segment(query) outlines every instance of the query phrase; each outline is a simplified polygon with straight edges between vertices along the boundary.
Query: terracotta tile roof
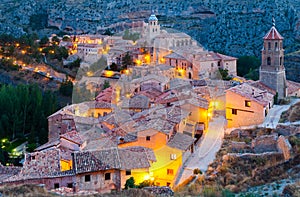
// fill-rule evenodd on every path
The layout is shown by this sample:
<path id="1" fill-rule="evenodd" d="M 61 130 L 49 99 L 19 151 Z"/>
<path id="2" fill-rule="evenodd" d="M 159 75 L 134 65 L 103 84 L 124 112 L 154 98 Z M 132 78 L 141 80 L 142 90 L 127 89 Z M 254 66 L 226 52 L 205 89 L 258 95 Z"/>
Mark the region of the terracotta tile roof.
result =
<path id="1" fill-rule="evenodd" d="M 191 89 L 192 87 L 192 86 L 188 80 L 186 80 L 178 78 L 173 78 L 175 79 L 170 80 L 170 89 L 175 89 L 179 91 L 179 90 L 181 91 L 185 90 L 183 89 L 186 88 Z"/>
<path id="2" fill-rule="evenodd" d="M 195 80 L 191 81 L 192 86 L 196 87 L 201 86 L 207 86 L 206 80 L 202 79 L 203 80 Z"/>
<path id="3" fill-rule="evenodd" d="M 53 117 L 57 115 L 61 115 L 62 117 L 62 119 L 73 119 L 74 113 L 74 109 L 73 111 L 72 106 L 67 106 L 63 108 L 49 116 L 47 117 L 49 118 Z"/>
<path id="4" fill-rule="evenodd" d="M 19 174 L 16 175 L 11 177 L 4 181 L 10 182 L 13 181 L 30 179 L 48 177 L 51 173 L 60 171 L 60 150 L 58 149 L 49 149 L 51 150 L 46 150 L 38 152 L 28 153 L 26 154 L 26 158 L 23 166 Z"/>
<path id="5" fill-rule="evenodd" d="M 152 87 L 148 89 L 143 91 L 138 92 L 138 94 L 146 96 L 149 98 L 154 100 L 155 99 L 160 95 L 163 93 L 155 88 Z"/>
<path id="6" fill-rule="evenodd" d="M 260 81 L 253 81 L 248 83 L 250 84 L 250 85 L 255 87 L 263 91 L 265 90 L 271 94 L 275 95 L 276 93 L 276 91 L 266 85 Z"/>
<path id="7" fill-rule="evenodd" d="M 132 132 L 128 130 L 127 129 L 125 126 L 121 126 L 121 127 L 114 128 L 114 129 L 107 133 L 106 134 L 107 138 L 108 137 L 116 144 L 128 143 L 129 142 L 137 141 L 137 136 L 135 132 Z"/>
<path id="8" fill-rule="evenodd" d="M 10 177 L 14 176 L 19 174 L 21 170 L 21 167 L 8 166 L 4 166 L 0 164 L 0 183 L 4 181 Z"/>
<path id="9" fill-rule="evenodd" d="M 178 92 L 179 91 L 173 90 L 169 90 L 165 92 L 158 96 L 155 100 L 156 103 L 166 104 L 166 103 L 178 101 L 178 96 L 177 98 Z"/>
<path id="10" fill-rule="evenodd" d="M 125 98 L 122 102 L 122 108 L 129 109 L 127 108 L 131 109 L 133 108 L 136 109 L 148 109 L 150 106 L 150 101 L 148 97 L 143 95 L 138 95 L 131 97 L 132 98 L 125 100 Z"/>
<path id="11" fill-rule="evenodd" d="M 273 26 L 264 37 L 264 40 L 282 40 L 283 38 L 280 34 L 275 27 L 276 26 Z"/>
<path id="12" fill-rule="evenodd" d="M 152 165 L 150 165 L 150 161 L 156 161 L 155 155 L 154 154 L 152 150 L 144 147 L 127 147 L 129 148 L 125 148 L 119 149 L 119 153 L 121 165 L 121 169 L 135 169 L 148 168 Z"/>
<path id="13" fill-rule="evenodd" d="M 77 105 L 82 109 L 83 111 L 85 107 L 87 109 L 85 110 L 90 109 L 110 109 L 112 108 L 112 104 L 108 102 L 100 101 L 86 101 L 88 102 L 83 102 Z"/>
<path id="14" fill-rule="evenodd" d="M 167 144 L 169 146 L 173 148 L 180 149 L 180 150 L 184 150 L 184 151 L 188 149 L 194 142 L 194 140 L 191 136 L 181 133 L 176 133 L 172 139 L 171 138 Z"/>
<path id="15" fill-rule="evenodd" d="M 74 153 L 74 162 L 75 172 L 77 173 L 81 173 L 98 171 L 110 169 L 114 169 L 115 166 L 113 165 L 111 166 L 103 162 L 107 160 L 105 159 L 114 159 L 114 157 L 116 153 L 115 151 L 106 150 L 102 150 L 107 152 L 107 154 L 106 154 L 99 153 L 103 151 L 98 151 L 90 152 L 92 151 L 78 152 Z M 112 154 L 111 157 L 112 158 L 109 158 L 108 154 Z M 95 155 L 96 153 L 97 157 Z M 116 149 L 111 149 L 114 150 Z M 105 157 L 100 157 L 103 156 Z"/>
<path id="16" fill-rule="evenodd" d="M 261 105 L 266 106 L 271 102 L 273 101 L 273 98 L 275 96 L 271 94 L 266 91 L 261 90 L 247 83 L 243 83 L 243 84 L 235 86 L 227 90 L 228 91 L 230 91 L 240 95 L 248 99 L 256 102 Z"/>
<path id="17" fill-rule="evenodd" d="M 78 152 L 74 153 L 74 159 L 75 163 L 74 165 L 76 173 L 80 173 L 98 171 L 112 169 L 131 169 L 150 168 L 150 161 L 156 161 L 155 155 L 152 150 L 144 147 L 129 147 L 124 149 L 113 148 L 105 149 L 94 151 L 90 151 Z"/>
<path id="18" fill-rule="evenodd" d="M 164 58 L 175 59 L 180 59 L 184 60 L 187 59 L 183 56 L 177 53 L 173 52 L 172 53 L 165 56 L 164 57 Z"/>
<path id="19" fill-rule="evenodd" d="M 225 55 L 218 53 L 214 53 L 215 56 L 220 58 L 220 59 L 224 61 L 233 60 L 237 60 L 237 58 L 230 56 Z"/>
<path id="20" fill-rule="evenodd" d="M 288 94 L 292 94 L 297 91 L 299 91 L 300 87 L 300 83 L 299 83 L 292 81 L 288 80 L 286 81 L 287 83 Z"/>
<path id="21" fill-rule="evenodd" d="M 110 138 L 112 137 L 103 137 L 101 138 L 95 139 L 87 142 L 86 146 L 82 149 L 85 151 L 92 151 L 106 149 L 114 147 L 117 147 L 117 144 Z"/>
<path id="22" fill-rule="evenodd" d="M 110 88 L 107 88 L 103 90 L 97 95 L 95 100 L 98 101 L 102 101 L 106 102 L 111 103 L 113 90 L 112 87 L 108 87 Z"/>
<path id="23" fill-rule="evenodd" d="M 68 132 L 59 136 L 62 138 L 64 138 L 75 143 L 79 145 L 81 145 L 83 142 L 82 138 L 81 138 L 79 133 L 75 130 L 71 130 L 73 131 Z"/>
<path id="24" fill-rule="evenodd" d="M 51 148 L 55 146 L 59 145 L 60 141 L 58 140 L 54 140 L 56 141 L 50 141 L 36 148 L 35 151 L 40 151 L 46 149 Z"/>
<path id="25" fill-rule="evenodd" d="M 132 83 L 143 83 L 150 80 L 154 80 L 159 82 L 163 84 L 165 84 L 169 82 L 169 78 L 162 75 L 149 74 L 145 76 L 143 76 L 143 77 L 132 80 L 131 84 Z"/>

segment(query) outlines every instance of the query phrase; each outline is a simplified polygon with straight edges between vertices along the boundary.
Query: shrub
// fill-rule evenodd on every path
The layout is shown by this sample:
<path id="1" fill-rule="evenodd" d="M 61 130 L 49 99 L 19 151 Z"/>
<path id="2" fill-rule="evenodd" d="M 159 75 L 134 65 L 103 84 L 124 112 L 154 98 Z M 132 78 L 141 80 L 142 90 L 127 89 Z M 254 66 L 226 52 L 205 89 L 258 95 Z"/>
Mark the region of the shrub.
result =
<path id="1" fill-rule="evenodd" d="M 193 170 L 193 174 L 202 174 L 202 171 L 198 168 L 197 168 Z"/>
<path id="2" fill-rule="evenodd" d="M 134 177 L 130 177 L 130 178 L 126 180 L 125 187 L 125 189 L 132 188 L 136 188 Z"/>

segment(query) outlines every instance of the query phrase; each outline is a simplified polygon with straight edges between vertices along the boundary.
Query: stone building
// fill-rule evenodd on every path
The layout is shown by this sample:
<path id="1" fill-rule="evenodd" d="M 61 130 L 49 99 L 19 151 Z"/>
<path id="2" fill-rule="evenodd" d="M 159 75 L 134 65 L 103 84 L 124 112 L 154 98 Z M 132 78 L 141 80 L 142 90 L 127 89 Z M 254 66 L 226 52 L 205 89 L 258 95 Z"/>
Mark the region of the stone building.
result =
<path id="1" fill-rule="evenodd" d="M 264 37 L 264 43 L 262 51 L 262 60 L 260 70 L 260 81 L 271 88 L 276 91 L 278 95 L 278 99 L 284 99 L 287 95 L 287 90 L 286 77 L 284 63 L 283 37 L 279 33 L 275 27 L 274 22 L 272 27 L 269 31 Z"/>

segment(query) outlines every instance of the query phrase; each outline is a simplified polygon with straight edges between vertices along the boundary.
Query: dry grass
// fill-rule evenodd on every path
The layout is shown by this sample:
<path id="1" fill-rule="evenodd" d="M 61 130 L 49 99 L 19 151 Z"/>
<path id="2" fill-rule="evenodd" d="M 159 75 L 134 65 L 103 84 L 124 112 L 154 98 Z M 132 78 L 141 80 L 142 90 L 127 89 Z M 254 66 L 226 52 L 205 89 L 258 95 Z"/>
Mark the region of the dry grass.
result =
<path id="1" fill-rule="evenodd" d="M 34 185 L 23 185 L 21 186 L 3 186 L 0 188 L 0 192 L 4 195 L 2 196 L 17 197 L 38 197 L 36 196 L 43 197 L 53 197 L 58 195 L 51 194 L 44 188 L 40 186 Z"/>
<path id="2" fill-rule="evenodd" d="M 40 186 L 36 185 L 20 185 L 18 186 L 3 186 L 0 188 L 0 192 L 5 196 L 12 197 L 56 197 L 61 196 L 56 194 L 48 192 L 46 189 Z M 146 191 L 141 189 L 131 189 L 129 190 L 125 190 L 119 193 L 105 194 L 101 194 L 87 195 L 84 197 L 154 197 L 153 195 Z"/>

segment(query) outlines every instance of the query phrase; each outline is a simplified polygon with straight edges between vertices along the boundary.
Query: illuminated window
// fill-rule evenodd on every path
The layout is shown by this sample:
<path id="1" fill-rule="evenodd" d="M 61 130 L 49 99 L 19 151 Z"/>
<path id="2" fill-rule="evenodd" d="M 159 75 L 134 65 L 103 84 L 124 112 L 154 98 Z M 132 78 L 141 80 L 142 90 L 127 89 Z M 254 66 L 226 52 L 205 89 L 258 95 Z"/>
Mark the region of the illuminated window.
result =
<path id="1" fill-rule="evenodd" d="M 85 175 L 85 182 L 90 182 L 91 180 L 91 176 L 89 175 Z"/>
<path id="2" fill-rule="evenodd" d="M 146 136 L 146 141 L 150 141 L 150 136 Z"/>
<path id="3" fill-rule="evenodd" d="M 105 180 L 110 180 L 111 178 L 111 174 L 109 173 L 105 173 Z"/>
<path id="4" fill-rule="evenodd" d="M 251 102 L 249 101 L 245 101 L 245 107 L 251 107 Z"/>
<path id="5" fill-rule="evenodd" d="M 232 114 L 237 115 L 237 109 L 232 109 Z"/>
<path id="6" fill-rule="evenodd" d="M 174 174 L 174 170 L 172 169 L 167 169 L 167 175 L 173 175 Z"/>
<path id="7" fill-rule="evenodd" d="M 126 170 L 126 175 L 131 175 L 131 170 Z"/>
<path id="8" fill-rule="evenodd" d="M 170 154 L 170 159 L 172 160 L 176 160 L 177 156 L 176 154 Z"/>

